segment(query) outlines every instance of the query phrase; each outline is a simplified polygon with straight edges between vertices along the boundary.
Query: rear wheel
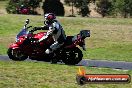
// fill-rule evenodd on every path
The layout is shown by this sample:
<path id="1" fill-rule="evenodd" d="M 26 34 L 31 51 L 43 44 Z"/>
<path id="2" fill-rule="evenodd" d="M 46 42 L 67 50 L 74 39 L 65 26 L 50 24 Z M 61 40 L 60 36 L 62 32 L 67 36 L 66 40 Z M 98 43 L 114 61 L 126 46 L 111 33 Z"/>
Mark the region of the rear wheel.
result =
<path id="1" fill-rule="evenodd" d="M 15 49 L 9 48 L 7 52 L 8 55 L 10 59 L 17 61 L 23 61 L 28 58 L 28 56 L 22 53 L 19 49 Z"/>
<path id="2" fill-rule="evenodd" d="M 65 50 L 63 56 L 64 54 L 63 59 L 63 61 L 65 64 L 72 65 L 78 64 L 82 59 L 83 55 L 81 50 L 77 47 L 73 48 Z"/>

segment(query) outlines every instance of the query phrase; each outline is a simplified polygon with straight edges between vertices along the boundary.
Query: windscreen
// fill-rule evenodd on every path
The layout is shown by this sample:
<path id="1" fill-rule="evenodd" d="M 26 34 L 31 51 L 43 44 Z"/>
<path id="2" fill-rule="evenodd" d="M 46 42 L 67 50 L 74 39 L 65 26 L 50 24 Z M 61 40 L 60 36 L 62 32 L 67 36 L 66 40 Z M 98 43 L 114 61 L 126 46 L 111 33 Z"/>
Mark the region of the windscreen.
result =
<path id="1" fill-rule="evenodd" d="M 28 33 L 27 29 L 22 29 L 18 34 L 16 37 L 16 40 L 18 40 L 20 36 L 27 35 Z"/>

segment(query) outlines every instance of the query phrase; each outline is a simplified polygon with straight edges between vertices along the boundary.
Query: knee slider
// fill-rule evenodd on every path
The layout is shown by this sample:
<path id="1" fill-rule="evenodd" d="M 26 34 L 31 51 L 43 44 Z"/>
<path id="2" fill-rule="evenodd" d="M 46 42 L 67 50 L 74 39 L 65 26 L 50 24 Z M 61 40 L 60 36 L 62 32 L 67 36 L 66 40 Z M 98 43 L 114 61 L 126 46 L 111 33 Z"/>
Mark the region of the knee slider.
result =
<path id="1" fill-rule="evenodd" d="M 49 54 L 53 51 L 49 49 L 48 49 L 44 52 L 47 54 Z"/>

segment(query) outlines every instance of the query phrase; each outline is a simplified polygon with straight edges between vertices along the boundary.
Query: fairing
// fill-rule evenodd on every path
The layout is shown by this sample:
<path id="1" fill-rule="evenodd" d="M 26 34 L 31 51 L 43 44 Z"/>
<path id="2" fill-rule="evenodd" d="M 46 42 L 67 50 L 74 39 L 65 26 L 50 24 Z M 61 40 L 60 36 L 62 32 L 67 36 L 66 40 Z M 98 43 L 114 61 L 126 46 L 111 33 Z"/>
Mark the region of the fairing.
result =
<path id="1" fill-rule="evenodd" d="M 28 34 L 29 33 L 27 29 L 25 28 L 23 28 L 18 34 L 16 37 L 16 41 L 17 43 L 20 39 L 20 37 L 26 37 Z"/>
<path id="2" fill-rule="evenodd" d="M 46 36 L 46 32 L 41 32 L 36 34 L 35 33 L 34 38 L 39 39 L 41 39 L 45 34 Z"/>
<path id="3" fill-rule="evenodd" d="M 11 44 L 9 48 L 15 49 L 20 47 L 19 46 L 19 45 L 15 43 Z"/>

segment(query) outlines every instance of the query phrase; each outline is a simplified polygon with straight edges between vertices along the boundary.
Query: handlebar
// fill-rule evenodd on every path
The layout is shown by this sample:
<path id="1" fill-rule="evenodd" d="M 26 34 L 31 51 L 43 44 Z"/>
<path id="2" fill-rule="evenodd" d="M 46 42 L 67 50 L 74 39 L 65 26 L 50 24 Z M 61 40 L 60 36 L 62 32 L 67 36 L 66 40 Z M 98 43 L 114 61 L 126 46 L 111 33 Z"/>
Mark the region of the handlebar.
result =
<path id="1" fill-rule="evenodd" d="M 28 28 L 27 26 L 27 29 L 32 27 L 33 26 L 29 26 Z"/>

